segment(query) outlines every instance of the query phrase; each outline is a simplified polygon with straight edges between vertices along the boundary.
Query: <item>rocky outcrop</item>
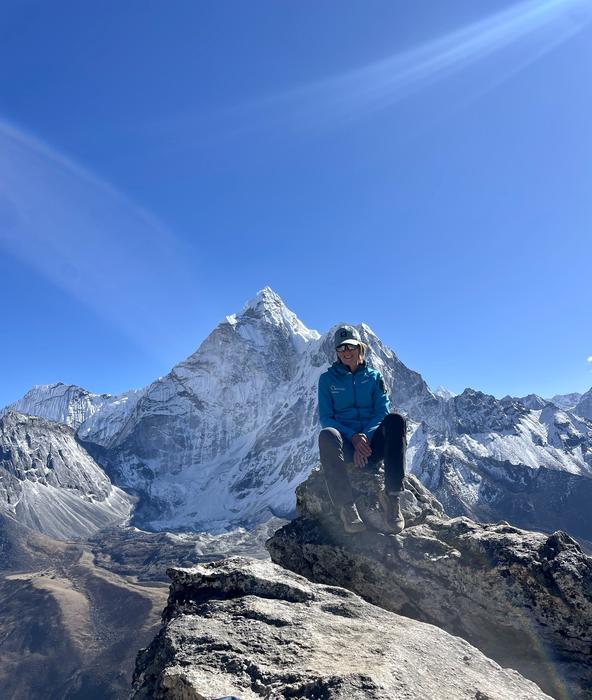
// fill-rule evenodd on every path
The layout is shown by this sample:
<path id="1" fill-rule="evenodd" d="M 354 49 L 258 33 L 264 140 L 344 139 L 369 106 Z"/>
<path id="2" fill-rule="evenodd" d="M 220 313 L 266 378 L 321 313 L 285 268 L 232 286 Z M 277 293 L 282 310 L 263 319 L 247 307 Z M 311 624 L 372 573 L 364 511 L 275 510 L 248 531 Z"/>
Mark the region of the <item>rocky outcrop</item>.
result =
<path id="1" fill-rule="evenodd" d="M 429 698 L 433 700 L 532 700 L 549 697 L 514 671 L 501 668 L 468 643 L 437 628 L 382 610 L 340 587 L 318 585 L 270 563 L 234 557 L 214 564 L 168 571 L 172 582 L 162 630 L 150 646 L 138 655 L 132 697 L 136 700 L 209 700 L 229 698 L 244 700 L 305 700 L 383 700 L 387 698 Z"/>
<path id="2" fill-rule="evenodd" d="M 267 544 L 273 561 L 316 582 L 348 588 L 375 605 L 438 626 L 469 641 L 504 666 L 514 667 L 556 698 L 571 697 L 585 699 L 592 684 L 592 669 L 589 664 L 592 641 L 592 559 L 583 554 L 578 544 L 562 531 L 549 536 L 517 529 L 505 523 L 482 525 L 463 517 L 447 518 L 439 505 L 414 477 L 407 477 L 403 505 L 408 527 L 398 536 L 386 536 L 372 529 L 357 535 L 345 535 L 327 498 L 324 482 L 317 470 L 297 490 L 299 517 L 274 534 Z M 373 501 L 363 491 L 360 500 Z"/>

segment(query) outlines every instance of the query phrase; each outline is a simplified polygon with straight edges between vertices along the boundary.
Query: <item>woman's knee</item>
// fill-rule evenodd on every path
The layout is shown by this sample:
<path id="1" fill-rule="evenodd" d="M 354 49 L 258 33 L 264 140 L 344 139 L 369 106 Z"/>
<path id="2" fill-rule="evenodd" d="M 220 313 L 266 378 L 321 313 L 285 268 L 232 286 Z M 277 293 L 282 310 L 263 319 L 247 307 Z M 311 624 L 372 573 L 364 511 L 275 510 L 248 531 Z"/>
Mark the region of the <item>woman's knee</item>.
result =
<path id="1" fill-rule="evenodd" d="M 341 435 L 337 429 L 330 427 L 322 429 L 319 435 L 319 446 L 322 450 L 325 447 L 332 445 L 337 445 L 343 441 Z"/>
<path id="2" fill-rule="evenodd" d="M 395 430 L 404 434 L 406 433 L 407 423 L 405 417 L 398 413 L 389 413 L 383 421 L 384 425 L 390 429 Z"/>

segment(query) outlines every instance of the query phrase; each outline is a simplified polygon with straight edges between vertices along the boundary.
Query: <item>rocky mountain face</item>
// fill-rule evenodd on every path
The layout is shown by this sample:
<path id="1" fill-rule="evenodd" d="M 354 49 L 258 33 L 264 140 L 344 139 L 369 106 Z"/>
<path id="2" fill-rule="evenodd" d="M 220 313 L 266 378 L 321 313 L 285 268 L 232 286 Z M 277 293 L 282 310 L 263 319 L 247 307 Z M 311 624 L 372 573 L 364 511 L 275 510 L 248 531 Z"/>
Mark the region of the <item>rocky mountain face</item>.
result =
<path id="1" fill-rule="evenodd" d="M 550 404 L 539 410 L 530 410 L 517 400 L 509 398 L 499 401 L 491 396 L 469 389 L 446 402 L 446 418 L 444 432 L 424 423 L 410 438 L 408 466 L 441 501 L 450 514 L 468 516 L 481 521 L 504 519 L 523 527 L 550 531 L 561 528 L 583 539 L 590 539 L 592 523 L 586 514 L 585 503 L 592 495 L 592 426 L 590 422 Z"/>
<path id="2" fill-rule="evenodd" d="M 234 557 L 215 564 L 169 570 L 172 582 L 162 630 L 149 647 L 138 655 L 132 697 L 137 700 L 182 699 L 223 700 L 233 698 L 245 700 L 271 699 L 380 700 L 387 698 L 431 698 L 435 700 L 532 700 L 549 697 L 513 670 L 503 669 L 466 642 L 435 627 L 403 617 L 370 604 L 343 588 L 316 584 L 267 562 Z"/>
<path id="3" fill-rule="evenodd" d="M 377 606 L 439 627 L 470 642 L 504 667 L 514 668 L 555 698 L 587 699 L 592 685 L 592 669 L 589 662 L 592 642 L 592 558 L 584 555 L 575 540 L 560 531 L 549 536 L 517 529 L 504 522 L 484 526 L 464 517 L 449 518 L 435 499 L 413 476 L 408 476 L 402 502 L 407 528 L 397 536 L 385 536 L 374 519 L 376 492 L 355 481 L 356 495 L 369 530 L 355 535 L 346 535 L 330 504 L 321 474 L 316 469 L 297 491 L 299 516 L 274 534 L 267 545 L 274 562 L 317 583 L 345 587 Z"/>
<path id="4" fill-rule="evenodd" d="M 547 400 L 563 410 L 572 410 L 576 405 L 583 395 L 573 392 L 575 393 L 563 394 L 554 396 L 550 399 Z"/>
<path id="5" fill-rule="evenodd" d="M 132 499 L 120 489 L 114 486 L 100 467 L 76 440 L 74 430 L 66 425 L 9 411 L 0 420 L 0 511 L 12 515 L 24 525 L 56 538 L 84 537 L 102 528 L 128 520 L 133 506 Z"/>
<path id="6" fill-rule="evenodd" d="M 547 406 L 550 402 L 546 400 L 535 394 L 530 394 L 523 397 L 517 398 L 519 402 L 528 409 L 533 410 L 539 410 Z M 511 401 L 513 397 L 507 396 L 501 401 Z"/>
<path id="7" fill-rule="evenodd" d="M 107 448 L 113 436 L 122 430 L 130 413 L 143 393 L 143 390 L 132 390 L 116 396 L 108 394 L 96 394 L 78 386 L 56 383 L 52 384 L 35 386 L 23 397 L 0 411 L 0 417 L 10 411 L 41 417 L 47 420 L 64 424 L 78 430 L 81 438 L 92 433 L 94 443 Z"/>
<path id="8" fill-rule="evenodd" d="M 456 394 L 452 392 L 442 385 L 439 385 L 437 389 L 435 390 L 434 394 L 446 400 L 447 400 L 455 396 Z"/>
<path id="9" fill-rule="evenodd" d="M 592 421 L 592 389 L 581 396 L 577 404 L 573 409 L 573 413 L 577 415 Z"/>
<path id="10" fill-rule="evenodd" d="M 133 515 L 135 525 L 152 530 L 204 530 L 220 532 L 240 526 L 252 527 L 274 516 L 289 517 L 295 512 L 294 489 L 318 462 L 316 390 L 319 374 L 333 361 L 332 329 L 322 335 L 305 327 L 272 290 L 265 288 L 238 314 L 225 318 L 193 354 L 146 388 L 117 397 L 91 395 L 58 385 L 29 393 L 25 407 L 30 413 L 65 417 L 77 426 L 76 439 L 118 486 L 138 499 Z M 406 367 L 364 323 L 358 329 L 369 346 L 368 361 L 383 374 L 395 409 L 408 416 L 408 471 L 417 475 L 440 499 L 449 513 L 487 520 L 502 518 L 523 526 L 549 530 L 563 528 L 582 538 L 592 539 L 592 525 L 581 506 L 589 498 L 592 481 L 592 423 L 585 417 L 534 397 L 498 399 L 468 388 L 458 396 L 435 395 L 418 373 Z"/>
<path id="11" fill-rule="evenodd" d="M 293 497 L 290 493 L 301 478 L 302 458 L 310 459 L 315 439 L 314 399 L 308 376 L 319 372 L 320 360 L 316 355 L 318 334 L 305 328 L 274 295 L 266 293 L 247 306 L 239 316 L 229 317 L 214 330 L 196 352 L 146 389 L 125 429 L 113 442 L 107 456 L 108 469 L 117 482 L 139 494 L 141 499 L 137 515 L 138 521 L 156 529 L 188 527 L 221 531 L 234 524 L 256 524 L 276 514 L 286 516 L 293 510 Z M 85 442 L 94 443 L 94 434 L 85 434 Z"/>
<path id="12" fill-rule="evenodd" d="M 21 398 L 1 411 L 0 416 L 10 410 L 20 413 L 39 416 L 49 420 L 62 423 L 76 429 L 102 406 L 108 400 L 109 396 L 95 394 L 75 385 L 66 385 L 61 383 L 46 385 L 39 385 L 34 387 Z"/>
<path id="13" fill-rule="evenodd" d="M 564 411 L 568 411 L 578 416 L 588 420 L 592 420 L 592 388 L 584 394 L 574 393 L 563 395 L 557 395 L 550 399 L 544 399 L 534 394 L 529 395 L 518 399 L 525 407 L 532 409 L 541 409 L 551 404 Z"/>

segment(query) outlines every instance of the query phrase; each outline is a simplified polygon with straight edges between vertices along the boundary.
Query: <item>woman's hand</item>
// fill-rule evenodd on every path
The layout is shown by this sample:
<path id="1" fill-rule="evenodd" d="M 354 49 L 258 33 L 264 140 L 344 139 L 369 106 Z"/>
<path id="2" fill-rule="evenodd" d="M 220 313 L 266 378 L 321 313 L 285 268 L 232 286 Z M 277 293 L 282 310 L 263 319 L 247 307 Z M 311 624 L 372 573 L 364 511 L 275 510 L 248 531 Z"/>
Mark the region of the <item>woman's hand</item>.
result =
<path id="1" fill-rule="evenodd" d="M 358 433 L 353 435 L 352 440 L 351 440 L 354 447 L 354 463 L 356 467 L 363 467 L 367 465 L 369 456 L 371 455 L 372 451 L 370 444 L 367 437 L 364 433 Z"/>

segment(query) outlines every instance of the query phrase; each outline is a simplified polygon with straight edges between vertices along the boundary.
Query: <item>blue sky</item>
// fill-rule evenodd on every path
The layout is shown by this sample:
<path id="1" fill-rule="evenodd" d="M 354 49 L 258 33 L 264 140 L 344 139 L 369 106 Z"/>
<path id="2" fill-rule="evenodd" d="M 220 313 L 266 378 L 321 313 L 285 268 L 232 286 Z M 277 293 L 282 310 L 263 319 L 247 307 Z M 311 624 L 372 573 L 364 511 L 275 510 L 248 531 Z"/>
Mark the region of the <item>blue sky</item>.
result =
<path id="1" fill-rule="evenodd" d="M 270 285 L 305 324 L 322 332 L 338 321 L 365 322 L 434 388 L 441 383 L 457 393 L 469 386 L 500 396 L 584 392 L 592 386 L 591 260 L 592 188 L 592 0 L 568 0 L 476 3 L 472 0 L 252 1 L 7 2 L 0 5 L 0 287 L 2 310 L 0 406 L 18 398 L 34 384 L 61 381 L 111 393 L 147 384 L 194 350 L 224 315 L 235 312 L 262 287 Z"/>

